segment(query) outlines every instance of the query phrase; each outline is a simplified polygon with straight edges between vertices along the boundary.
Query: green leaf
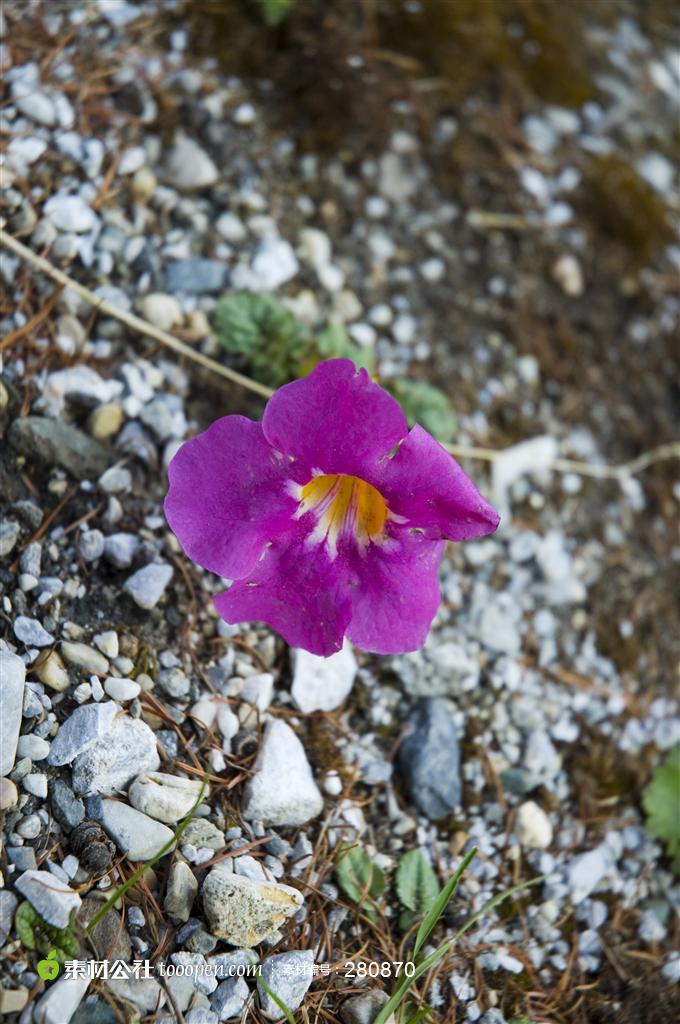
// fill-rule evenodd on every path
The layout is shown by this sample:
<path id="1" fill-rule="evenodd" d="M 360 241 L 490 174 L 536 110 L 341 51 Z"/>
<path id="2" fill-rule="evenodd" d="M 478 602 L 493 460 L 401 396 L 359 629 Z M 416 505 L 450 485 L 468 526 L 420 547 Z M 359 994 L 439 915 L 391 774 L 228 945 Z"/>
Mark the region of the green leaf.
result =
<path id="1" fill-rule="evenodd" d="M 70 926 L 63 929 L 57 928 L 45 921 L 31 905 L 28 901 L 23 901 L 17 909 L 15 917 L 15 926 L 20 940 L 25 947 L 32 950 L 36 950 L 46 955 L 54 949 L 57 962 L 62 964 L 68 959 L 76 958 L 80 951 L 80 945 L 76 935 Z"/>
<path id="2" fill-rule="evenodd" d="M 214 318 L 218 340 L 228 354 L 246 357 L 258 381 L 277 387 L 295 378 L 300 364 L 309 354 L 311 339 L 292 314 L 270 295 L 243 292 L 225 296 L 217 302 Z"/>
<path id="3" fill-rule="evenodd" d="M 260 12 L 265 23 L 269 26 L 275 26 L 283 19 L 290 7 L 292 7 L 294 0 L 259 0 Z"/>
<path id="4" fill-rule="evenodd" d="M 420 849 L 415 849 L 408 852 L 402 857 L 396 872 L 395 879 L 397 894 L 402 905 L 406 908 L 418 914 L 424 914 L 429 910 L 439 894 L 440 890 L 436 875 L 429 862 Z"/>
<path id="5" fill-rule="evenodd" d="M 362 906 L 370 917 L 375 915 L 371 904 L 380 897 L 385 888 L 385 877 L 381 868 L 372 862 L 362 847 L 343 844 L 339 849 L 340 859 L 335 869 L 335 875 L 340 886 L 348 897 L 354 902 Z"/>
<path id="6" fill-rule="evenodd" d="M 336 323 L 332 323 L 316 337 L 315 342 L 319 355 L 319 361 L 334 358 L 347 358 L 353 361 L 358 368 L 364 368 L 372 375 L 375 370 L 375 357 L 372 350 L 359 346 L 353 342 L 342 325 Z"/>
<path id="7" fill-rule="evenodd" d="M 642 800 L 647 817 L 647 829 L 653 835 L 666 842 L 669 855 L 673 858 L 675 871 L 680 873 L 680 744 L 671 750 L 662 762 L 657 765 L 651 781 L 644 792 Z"/>
<path id="8" fill-rule="evenodd" d="M 417 379 L 395 378 L 388 386 L 393 395 L 401 404 L 410 426 L 418 423 L 442 442 L 449 442 L 454 438 L 457 430 L 457 419 L 446 395 L 436 387 L 422 380 Z"/>
<path id="9" fill-rule="evenodd" d="M 452 898 L 465 871 L 478 852 L 475 846 L 465 857 L 449 881 L 445 884 L 432 904 L 427 914 L 418 929 L 413 951 L 413 958 L 417 956 Z"/>

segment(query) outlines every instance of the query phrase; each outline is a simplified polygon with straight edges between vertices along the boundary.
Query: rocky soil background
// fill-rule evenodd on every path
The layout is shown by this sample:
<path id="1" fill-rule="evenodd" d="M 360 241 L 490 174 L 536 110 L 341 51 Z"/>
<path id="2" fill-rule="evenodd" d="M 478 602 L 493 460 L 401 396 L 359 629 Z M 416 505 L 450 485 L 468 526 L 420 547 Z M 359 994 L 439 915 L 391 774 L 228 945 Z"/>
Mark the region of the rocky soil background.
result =
<path id="1" fill-rule="evenodd" d="M 54 1 L 5 4 L 0 26 L 5 88 L 1 116 L 3 226 L 95 293 L 219 358 L 212 318 L 217 298 L 235 290 L 273 293 L 305 324 L 342 323 L 356 344 L 375 351 L 381 380 L 403 374 L 437 383 L 459 414 L 458 442 L 511 449 L 492 469 L 472 461 L 467 468 L 504 513 L 497 536 L 449 549 L 442 570 L 443 604 L 426 646 L 416 654 L 380 659 L 347 649 L 327 662 L 289 649 L 265 627 L 230 627 L 216 617 L 210 598 L 223 584 L 183 557 L 161 514 L 167 464 L 181 441 L 226 412 L 261 415 L 261 400 L 185 363 L 4 252 L 0 397 L 1 805 L 4 822 L 0 899 L 1 1013 L 24 1024 L 181 1020 L 194 1024 L 281 1018 L 272 990 L 304 1021 L 370 1024 L 395 981 L 347 979 L 346 962 L 408 960 L 393 874 L 405 851 L 421 849 L 443 883 L 473 845 L 480 849 L 433 938 L 441 942 L 489 899 L 516 882 L 543 875 L 541 883 L 482 919 L 414 991 L 435 1022 L 602 1024 L 670 1020 L 678 1009 L 677 883 L 662 844 L 647 832 L 640 798 L 655 766 L 680 737 L 677 699 L 677 464 L 664 463 L 622 483 L 550 471 L 556 453 L 593 464 L 625 460 L 675 436 L 679 193 L 670 149 L 678 108 L 678 37 L 666 4 L 416 3 L 328 5 L 300 0 L 280 27 L 266 29 L 255 5 Z M 35 967 L 75 917 L 84 926 L 136 866 L 162 850 L 199 796 L 204 778 L 209 787 L 181 838 L 89 933 L 88 957 L 233 967 L 251 950 L 266 983 L 224 976 L 42 982 Z M 386 874 L 388 887 L 369 910 L 343 893 L 334 869 L 340 842 L 355 842 Z"/>

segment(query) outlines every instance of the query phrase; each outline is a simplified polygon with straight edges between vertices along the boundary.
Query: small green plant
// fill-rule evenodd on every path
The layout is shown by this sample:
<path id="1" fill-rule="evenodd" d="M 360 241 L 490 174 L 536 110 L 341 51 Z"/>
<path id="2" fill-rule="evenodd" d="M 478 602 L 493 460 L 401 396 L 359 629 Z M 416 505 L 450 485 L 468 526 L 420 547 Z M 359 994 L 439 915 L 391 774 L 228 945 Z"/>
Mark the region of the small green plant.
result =
<path id="1" fill-rule="evenodd" d="M 294 0 L 258 0 L 261 16 L 266 25 L 273 27 L 278 24 L 285 16 L 289 9 L 293 6 Z"/>
<path id="2" fill-rule="evenodd" d="M 76 935 L 71 925 L 61 929 L 57 928 L 45 921 L 31 905 L 28 901 L 23 901 L 16 910 L 15 925 L 19 939 L 27 949 L 39 951 L 51 961 L 62 964 L 68 959 L 77 958 L 79 951 L 79 943 Z"/>
<path id="3" fill-rule="evenodd" d="M 299 364 L 307 357 L 309 341 L 302 327 L 291 313 L 270 295 L 243 292 L 225 296 L 218 301 L 215 311 L 215 322 L 218 338 L 225 351 L 245 358 L 260 382 L 276 387 L 298 376 Z"/>
<path id="4" fill-rule="evenodd" d="M 643 804 L 647 817 L 647 828 L 650 833 L 666 843 L 669 856 L 673 859 L 674 871 L 680 875 L 680 743 L 670 751 L 663 761 L 657 765 L 652 778 L 643 795 Z"/>
<path id="5" fill-rule="evenodd" d="M 420 849 L 415 849 L 406 853 L 401 859 L 395 874 L 395 887 L 400 903 L 405 909 L 399 920 L 400 926 L 405 932 L 420 917 L 429 911 L 440 893 L 440 889 L 436 875 L 428 860 Z"/>
<path id="6" fill-rule="evenodd" d="M 338 883 L 347 896 L 361 908 L 367 916 L 373 920 L 376 916 L 375 904 L 384 891 L 386 882 L 382 869 L 371 860 L 368 855 L 361 847 L 343 843 L 339 849 L 339 859 L 334 872 Z"/>
<path id="7" fill-rule="evenodd" d="M 388 384 L 388 388 L 401 404 L 410 426 L 419 423 L 441 442 L 449 442 L 455 437 L 457 429 L 457 419 L 445 394 L 433 385 L 418 379 L 397 378 Z"/>
<path id="8" fill-rule="evenodd" d="M 480 910 L 470 916 L 463 926 L 449 939 L 443 943 L 432 953 L 424 958 L 420 956 L 422 949 L 453 896 L 464 873 L 478 851 L 474 847 L 465 857 L 452 877 L 441 890 L 418 928 L 412 952 L 410 957 L 417 965 L 413 975 L 403 978 L 392 995 L 375 1017 L 373 1024 L 387 1024 L 389 1017 L 400 1009 L 412 985 L 444 956 L 452 951 L 459 939 L 479 920 L 505 900 L 541 880 L 537 878 L 512 887 L 489 900 Z M 412 1024 L 414 1019 L 406 1005 L 400 1017 L 408 1024 Z M 417 1013 L 415 1019 L 423 1019 Z"/>

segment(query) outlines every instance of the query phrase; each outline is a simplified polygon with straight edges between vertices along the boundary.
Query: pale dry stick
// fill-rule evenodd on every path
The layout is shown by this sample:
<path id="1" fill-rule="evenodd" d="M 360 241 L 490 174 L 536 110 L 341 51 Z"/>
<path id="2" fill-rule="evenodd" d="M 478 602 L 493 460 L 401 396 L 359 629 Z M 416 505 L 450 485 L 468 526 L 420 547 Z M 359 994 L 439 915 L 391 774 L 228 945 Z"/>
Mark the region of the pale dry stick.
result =
<path id="1" fill-rule="evenodd" d="M 187 345 L 169 333 L 95 295 L 92 291 L 72 278 L 0 228 L 0 242 L 21 258 L 61 286 L 69 288 L 100 312 L 119 320 L 133 331 L 151 338 L 190 360 L 244 388 L 268 399 L 274 393 L 272 389 L 216 361 Z M 601 465 L 563 458 L 556 459 L 550 467 L 560 472 L 571 472 L 578 475 L 600 479 L 621 480 L 639 473 L 657 463 L 672 459 L 680 459 L 680 441 L 672 441 L 656 447 L 625 463 L 617 465 Z M 473 446 L 446 444 L 446 448 L 453 456 L 491 462 L 503 455 L 503 450 L 498 450 Z"/>

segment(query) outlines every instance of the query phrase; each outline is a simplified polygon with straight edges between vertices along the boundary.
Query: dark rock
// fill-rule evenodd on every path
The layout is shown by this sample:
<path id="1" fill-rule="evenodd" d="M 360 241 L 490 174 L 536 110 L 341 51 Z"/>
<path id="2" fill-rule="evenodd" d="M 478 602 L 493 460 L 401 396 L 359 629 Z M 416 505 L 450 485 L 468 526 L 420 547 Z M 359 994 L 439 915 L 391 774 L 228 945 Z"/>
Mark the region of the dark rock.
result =
<path id="1" fill-rule="evenodd" d="M 454 704 L 444 698 L 428 698 L 418 702 L 412 716 L 412 729 L 400 746 L 397 756 L 397 767 L 407 793 L 412 802 L 431 820 L 437 820 L 452 812 L 459 806 L 461 798 L 460 757 Z"/>
<path id="2" fill-rule="evenodd" d="M 220 293 L 226 286 L 228 275 L 228 269 L 222 261 L 202 258 L 186 258 L 168 264 L 165 273 L 165 288 L 169 293 L 184 292 L 199 294 Z"/>
<path id="3" fill-rule="evenodd" d="M 55 779 L 50 786 L 50 795 L 52 811 L 57 821 L 66 832 L 70 832 L 83 821 L 85 814 L 85 807 L 83 801 L 75 796 L 70 787 L 61 779 Z"/>
<path id="4" fill-rule="evenodd" d="M 98 477 L 105 469 L 108 463 L 108 452 L 103 446 L 76 428 L 65 423 L 41 417 L 27 416 L 14 421 L 9 432 L 9 439 L 14 448 L 29 459 L 34 459 L 49 467 L 58 466 L 80 479 Z"/>

